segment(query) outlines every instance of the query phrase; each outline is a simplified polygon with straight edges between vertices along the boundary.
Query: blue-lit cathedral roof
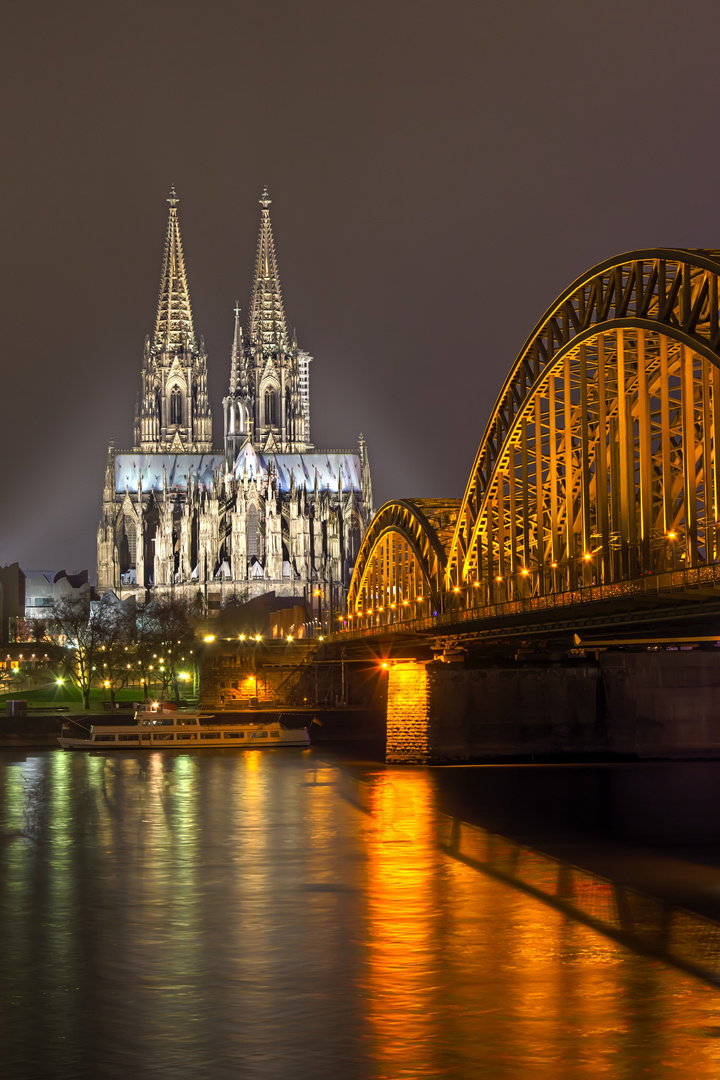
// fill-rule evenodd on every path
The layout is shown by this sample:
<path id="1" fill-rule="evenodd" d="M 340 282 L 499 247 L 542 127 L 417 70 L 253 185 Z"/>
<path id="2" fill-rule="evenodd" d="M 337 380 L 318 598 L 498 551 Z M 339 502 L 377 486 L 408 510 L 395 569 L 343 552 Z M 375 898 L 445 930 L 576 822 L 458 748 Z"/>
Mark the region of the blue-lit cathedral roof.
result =
<path id="1" fill-rule="evenodd" d="M 261 480 L 273 476 L 278 492 L 289 493 L 293 486 L 298 490 L 305 486 L 307 490 L 341 490 L 345 493 L 362 490 L 360 456 L 344 451 L 331 452 L 319 451 L 302 454 L 280 454 L 256 452 L 248 442 L 238 455 L 233 469 L 236 479 Z M 199 454 L 159 454 L 130 452 L 115 454 L 115 489 L 117 493 L 162 492 L 166 488 L 171 493 L 183 493 L 187 491 L 190 476 L 201 490 L 212 490 L 215 473 L 224 466 L 225 457 L 223 453 Z"/>

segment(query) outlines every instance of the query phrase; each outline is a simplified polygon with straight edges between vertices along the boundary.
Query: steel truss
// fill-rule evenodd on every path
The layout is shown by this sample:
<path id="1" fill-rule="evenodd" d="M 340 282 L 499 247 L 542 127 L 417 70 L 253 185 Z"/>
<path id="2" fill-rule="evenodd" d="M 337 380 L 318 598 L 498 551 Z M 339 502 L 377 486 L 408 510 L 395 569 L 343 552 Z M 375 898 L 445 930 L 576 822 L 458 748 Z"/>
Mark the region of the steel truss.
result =
<path id="1" fill-rule="evenodd" d="M 717 557 L 720 492 L 715 457 L 720 414 L 715 405 L 720 394 L 720 336 L 718 332 L 718 284 L 720 253 L 660 250 L 635 252 L 601 265 L 570 287 L 541 320 L 516 361 L 491 416 L 469 479 L 448 561 L 445 588 L 478 589 L 473 605 L 634 579 L 644 574 L 711 563 Z"/>
<path id="2" fill-rule="evenodd" d="M 348 610 L 353 617 L 372 617 L 373 625 L 394 622 L 407 617 L 409 607 L 414 615 L 425 607 L 438 609 L 445 577 L 446 553 L 436 530 L 424 510 L 428 510 L 436 524 L 449 514 L 454 524 L 459 502 L 430 500 L 418 501 L 399 500 L 387 503 L 378 510 L 364 538 L 353 573 L 348 600 Z"/>
<path id="3" fill-rule="evenodd" d="M 397 619 L 386 614 L 388 605 L 421 603 L 403 614 L 423 617 L 428 599 L 437 613 L 460 606 L 471 609 L 635 581 L 645 576 L 714 565 L 720 552 L 720 477 L 716 455 L 720 432 L 720 341 L 718 291 L 720 251 L 640 250 L 599 265 L 569 287 L 539 322 L 512 368 L 490 418 L 471 473 L 452 537 L 442 536 L 412 502 L 392 502 L 382 508 L 365 537 L 350 589 L 350 612 L 370 627 Z"/>

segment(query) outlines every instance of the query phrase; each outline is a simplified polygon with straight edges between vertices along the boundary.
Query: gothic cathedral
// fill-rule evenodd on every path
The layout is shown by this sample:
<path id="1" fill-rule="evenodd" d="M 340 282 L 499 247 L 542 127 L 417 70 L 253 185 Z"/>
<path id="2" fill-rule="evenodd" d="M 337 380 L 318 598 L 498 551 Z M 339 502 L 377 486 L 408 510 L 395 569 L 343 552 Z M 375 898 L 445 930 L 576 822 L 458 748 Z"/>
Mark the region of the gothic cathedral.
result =
<path id="1" fill-rule="evenodd" d="M 194 600 L 199 593 L 211 614 L 232 600 L 242 602 L 269 591 L 286 597 L 320 592 L 336 610 L 342 607 L 360 542 L 373 514 L 371 481 L 366 447 L 361 435 L 357 450 L 317 450 L 310 440 L 310 357 L 289 333 L 281 292 L 267 190 L 262 191 L 258 247 L 248 316 L 243 329 L 236 304 L 228 395 L 223 399 L 224 447 L 213 450 L 206 353 L 202 337 L 196 340 L 180 233 L 177 195 L 172 191 L 154 336 L 146 340 L 131 451 L 108 447 L 102 513 L 98 534 L 98 584 L 100 591 L 113 590 L 121 598 L 150 589 L 173 590 Z"/>

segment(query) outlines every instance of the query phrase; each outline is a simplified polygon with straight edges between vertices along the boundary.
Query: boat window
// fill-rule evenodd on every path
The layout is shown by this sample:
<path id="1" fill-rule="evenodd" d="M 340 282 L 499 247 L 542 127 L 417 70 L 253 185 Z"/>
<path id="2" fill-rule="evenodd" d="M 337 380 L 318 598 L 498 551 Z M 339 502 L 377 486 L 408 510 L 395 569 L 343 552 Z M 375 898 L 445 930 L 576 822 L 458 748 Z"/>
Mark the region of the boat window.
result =
<path id="1" fill-rule="evenodd" d="M 173 740 L 173 733 L 153 733 L 153 741 Z"/>
<path id="2" fill-rule="evenodd" d="M 102 741 L 115 742 L 115 734 L 97 734 L 93 737 L 95 741 Z"/>
<path id="3" fill-rule="evenodd" d="M 138 738 L 136 734 L 118 734 L 118 741 L 137 742 L 137 738 Z"/>
<path id="4" fill-rule="evenodd" d="M 240 732 L 224 732 L 224 738 L 229 739 L 236 739 L 244 737 L 244 733 Z"/>
<path id="5" fill-rule="evenodd" d="M 270 734 L 271 738 L 279 738 L 280 735 L 279 731 L 271 731 Z"/>
<path id="6" fill-rule="evenodd" d="M 201 735 L 201 739 L 215 739 L 221 737 L 221 733 L 217 732 L 202 732 Z"/>
<path id="7" fill-rule="evenodd" d="M 268 738 L 268 732 L 266 731 L 260 731 L 256 733 L 255 734 L 255 738 L 264 739 Z"/>
<path id="8" fill-rule="evenodd" d="M 142 734 L 141 739 L 142 737 L 142 741 L 150 741 L 150 734 Z"/>

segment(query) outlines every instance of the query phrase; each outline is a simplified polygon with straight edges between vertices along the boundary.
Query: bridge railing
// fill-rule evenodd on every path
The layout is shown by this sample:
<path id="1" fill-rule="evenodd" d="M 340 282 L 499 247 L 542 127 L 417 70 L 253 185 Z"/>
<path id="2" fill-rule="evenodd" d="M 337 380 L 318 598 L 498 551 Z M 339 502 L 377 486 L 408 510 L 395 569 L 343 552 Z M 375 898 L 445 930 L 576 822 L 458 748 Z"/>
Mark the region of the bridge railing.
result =
<path id="1" fill-rule="evenodd" d="M 673 571 L 632 580 L 603 585 L 581 586 L 574 590 L 533 596 L 478 606 L 468 606 L 463 601 L 463 594 L 445 593 L 446 609 L 435 614 L 393 619 L 386 609 L 381 613 L 355 617 L 356 626 L 349 625 L 338 632 L 337 637 L 343 640 L 351 640 L 383 634 L 431 631 L 465 622 L 475 623 L 551 609 L 564 609 L 588 603 L 634 597 L 647 597 L 680 592 L 692 593 L 707 589 L 720 590 L 720 562 L 708 566 Z"/>

